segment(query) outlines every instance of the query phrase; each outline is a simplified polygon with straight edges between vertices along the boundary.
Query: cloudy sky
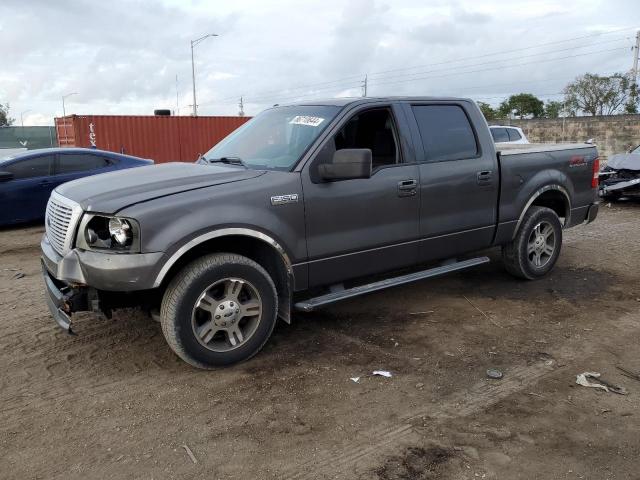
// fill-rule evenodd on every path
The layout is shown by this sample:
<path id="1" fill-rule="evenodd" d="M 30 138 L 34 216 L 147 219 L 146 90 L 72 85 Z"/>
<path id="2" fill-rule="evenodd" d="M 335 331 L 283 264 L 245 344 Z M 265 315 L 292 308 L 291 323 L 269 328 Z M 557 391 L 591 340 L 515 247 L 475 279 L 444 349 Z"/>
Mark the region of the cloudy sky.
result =
<path id="1" fill-rule="evenodd" d="M 251 115 L 272 104 L 303 99 L 362 95 L 361 84 L 367 74 L 369 95 L 440 95 L 467 96 L 494 104 L 510 94 L 527 91 L 546 99 L 557 99 L 565 83 L 585 72 L 605 74 L 630 70 L 635 33 L 640 27 L 640 9 L 636 0 L 539 0 L 535 1 L 461 0 L 320 0 L 221 1 L 207 0 L 0 0 L 0 102 L 11 104 L 11 114 L 19 123 L 23 111 L 25 125 L 49 125 L 62 114 L 61 95 L 78 92 L 67 99 L 67 114 L 151 114 L 154 108 L 168 108 L 188 115 L 192 104 L 190 40 L 212 32 L 220 36 L 203 41 L 195 50 L 198 103 L 200 115 L 237 115 L 240 95 L 244 97 L 246 114 Z"/>

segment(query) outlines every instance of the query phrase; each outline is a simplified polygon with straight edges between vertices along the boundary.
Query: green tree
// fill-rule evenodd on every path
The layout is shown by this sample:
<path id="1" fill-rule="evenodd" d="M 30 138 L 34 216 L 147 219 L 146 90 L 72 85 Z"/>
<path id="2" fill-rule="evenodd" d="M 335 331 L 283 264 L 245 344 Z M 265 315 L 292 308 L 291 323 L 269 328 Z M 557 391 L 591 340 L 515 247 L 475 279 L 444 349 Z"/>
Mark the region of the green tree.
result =
<path id="1" fill-rule="evenodd" d="M 519 118 L 523 118 L 529 116 L 534 117 L 541 117 L 544 113 L 544 103 L 534 95 L 529 93 L 522 93 L 513 95 L 501 103 L 498 110 L 501 115 L 506 117 L 512 114 Z"/>
<path id="2" fill-rule="evenodd" d="M 477 104 L 484 116 L 487 121 L 490 121 L 495 119 L 499 116 L 498 115 L 497 111 L 489 104 L 488 103 L 479 101 Z"/>
<path id="3" fill-rule="evenodd" d="M 625 106 L 625 113 L 630 114 L 638 114 L 638 104 L 640 99 L 638 89 L 637 83 L 633 82 L 629 90 L 629 98 Z"/>
<path id="4" fill-rule="evenodd" d="M 632 93 L 630 77 L 619 73 L 608 76 L 603 76 L 588 73 L 579 77 L 565 87 L 564 91 L 566 104 L 570 109 L 592 115 L 612 115 L 622 112 Z"/>
<path id="5" fill-rule="evenodd" d="M 9 104 L 4 104 L 4 105 L 0 103 L 0 127 L 5 126 L 9 126 L 13 125 L 14 121 L 14 119 L 9 117 Z"/>
<path id="6" fill-rule="evenodd" d="M 563 110 L 563 103 L 559 101 L 551 101 L 546 102 L 544 109 L 544 116 L 548 118 L 558 118 Z"/>

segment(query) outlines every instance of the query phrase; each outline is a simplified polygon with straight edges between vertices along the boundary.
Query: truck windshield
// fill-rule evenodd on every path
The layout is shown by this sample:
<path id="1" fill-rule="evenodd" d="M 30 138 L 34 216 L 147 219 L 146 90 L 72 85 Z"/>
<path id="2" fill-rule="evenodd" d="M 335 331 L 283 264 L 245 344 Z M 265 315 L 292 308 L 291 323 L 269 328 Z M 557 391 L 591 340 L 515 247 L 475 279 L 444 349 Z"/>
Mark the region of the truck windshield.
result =
<path id="1" fill-rule="evenodd" d="M 243 164 L 249 168 L 279 170 L 289 170 L 337 114 L 340 108 L 333 106 L 293 106 L 272 108 L 261 113 L 246 123 L 215 146 L 200 159 L 200 163 L 222 162 Z"/>

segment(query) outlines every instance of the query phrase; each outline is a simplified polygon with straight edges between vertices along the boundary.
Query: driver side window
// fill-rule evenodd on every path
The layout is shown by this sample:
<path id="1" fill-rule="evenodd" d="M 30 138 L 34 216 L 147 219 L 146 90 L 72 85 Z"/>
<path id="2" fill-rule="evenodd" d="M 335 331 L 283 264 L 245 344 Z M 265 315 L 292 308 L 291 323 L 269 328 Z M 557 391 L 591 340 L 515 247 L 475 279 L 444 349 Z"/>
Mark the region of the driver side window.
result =
<path id="1" fill-rule="evenodd" d="M 372 153 L 372 171 L 384 166 L 400 163 L 400 157 L 396 132 L 391 111 L 387 108 L 378 108 L 361 112 L 352 117 L 333 137 L 327 141 L 320 152 L 315 163 L 314 176 L 316 178 L 318 165 L 331 162 L 333 155 L 337 150 L 346 149 L 370 149 Z"/>

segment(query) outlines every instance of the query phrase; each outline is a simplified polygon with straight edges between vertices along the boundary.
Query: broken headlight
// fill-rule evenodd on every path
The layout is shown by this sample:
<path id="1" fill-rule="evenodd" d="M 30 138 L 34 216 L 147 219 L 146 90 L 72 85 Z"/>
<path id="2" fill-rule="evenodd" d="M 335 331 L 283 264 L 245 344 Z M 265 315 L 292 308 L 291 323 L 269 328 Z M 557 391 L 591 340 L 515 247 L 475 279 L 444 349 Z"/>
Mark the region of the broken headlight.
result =
<path id="1" fill-rule="evenodd" d="M 140 251 L 140 229 L 138 224 L 134 219 L 114 216 L 86 214 L 81 223 L 76 243 L 77 247 L 88 250 L 103 250 L 115 252 L 119 252 L 136 253 Z"/>

